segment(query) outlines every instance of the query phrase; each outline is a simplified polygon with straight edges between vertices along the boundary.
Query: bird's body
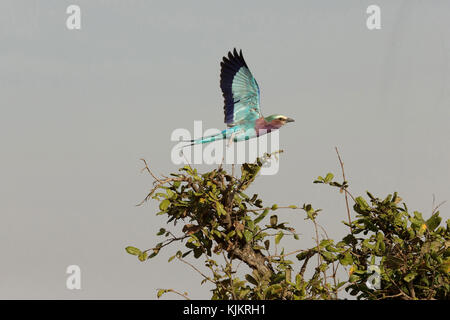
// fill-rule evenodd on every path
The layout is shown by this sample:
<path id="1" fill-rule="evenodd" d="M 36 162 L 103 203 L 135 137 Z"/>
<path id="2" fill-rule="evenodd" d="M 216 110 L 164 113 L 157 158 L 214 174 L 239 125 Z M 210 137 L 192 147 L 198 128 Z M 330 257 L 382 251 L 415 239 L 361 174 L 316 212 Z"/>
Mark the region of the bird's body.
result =
<path id="1" fill-rule="evenodd" d="M 196 144 L 202 144 L 224 139 L 236 141 L 248 140 L 281 128 L 285 124 L 295 120 L 281 115 L 272 115 L 267 117 L 263 117 L 260 110 L 260 91 L 257 83 L 250 71 L 240 50 L 239 55 L 235 48 L 234 51 L 228 53 L 228 57 L 224 57 L 221 63 L 220 86 L 222 90 L 224 99 L 224 106 L 225 122 L 228 128 L 217 134 L 210 136 L 197 139 L 191 141 L 191 145 Z"/>

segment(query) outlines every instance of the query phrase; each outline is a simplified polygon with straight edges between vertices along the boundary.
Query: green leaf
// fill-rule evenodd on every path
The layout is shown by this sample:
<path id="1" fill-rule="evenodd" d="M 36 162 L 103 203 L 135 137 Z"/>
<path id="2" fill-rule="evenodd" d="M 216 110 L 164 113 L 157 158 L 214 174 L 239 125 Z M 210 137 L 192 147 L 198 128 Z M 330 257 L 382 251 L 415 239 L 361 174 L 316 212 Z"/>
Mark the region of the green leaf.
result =
<path id="1" fill-rule="evenodd" d="M 353 264 L 353 259 L 352 255 L 348 252 L 347 251 L 344 255 L 339 258 L 340 263 L 344 266 L 348 265 Z"/>
<path id="2" fill-rule="evenodd" d="M 295 284 L 297 289 L 300 289 L 301 287 L 302 281 L 303 279 L 301 275 L 299 274 L 301 273 L 298 273 L 295 278 L 296 283 Z"/>
<path id="3" fill-rule="evenodd" d="M 271 293 L 275 295 L 282 291 L 282 286 L 278 284 L 275 284 L 269 287 L 271 289 Z M 285 277 L 281 278 L 281 279 L 285 279 L 283 278 Z"/>
<path id="4" fill-rule="evenodd" d="M 174 181 L 173 184 L 174 188 L 178 189 L 181 183 L 181 181 Z"/>
<path id="5" fill-rule="evenodd" d="M 280 241 L 284 235 L 285 234 L 281 231 L 279 231 L 276 236 L 275 239 L 275 243 L 278 244 L 279 244 Z"/>
<path id="6" fill-rule="evenodd" d="M 183 253 L 181 257 L 183 258 L 190 254 L 192 251 L 193 250 L 190 250 L 188 251 L 184 253 Z"/>
<path id="7" fill-rule="evenodd" d="M 387 255 L 386 257 L 385 264 L 387 267 L 392 268 L 398 268 L 402 266 L 403 266 L 404 262 L 402 259 L 392 255 Z"/>
<path id="8" fill-rule="evenodd" d="M 148 255 L 147 252 L 141 252 L 138 257 L 138 259 L 142 262 L 143 262 L 147 259 Z"/>
<path id="9" fill-rule="evenodd" d="M 168 189 L 166 190 L 168 197 L 169 198 L 176 197 L 176 195 L 172 190 Z"/>
<path id="10" fill-rule="evenodd" d="M 324 182 L 327 183 L 331 181 L 334 177 L 335 176 L 331 173 L 328 173 L 324 179 Z"/>
<path id="11" fill-rule="evenodd" d="M 201 248 L 199 247 L 198 247 L 193 250 L 194 252 L 194 257 L 197 259 L 201 256 L 203 252 Z"/>
<path id="12" fill-rule="evenodd" d="M 340 250 L 336 248 L 332 245 L 328 245 L 324 248 L 329 252 L 339 252 Z"/>
<path id="13" fill-rule="evenodd" d="M 256 245 L 252 247 L 254 248 L 252 249 L 259 251 L 263 250 L 266 248 L 258 245 Z"/>
<path id="14" fill-rule="evenodd" d="M 348 245 L 353 245 L 357 244 L 357 239 L 351 234 L 349 234 L 343 238 L 343 241 Z"/>
<path id="15" fill-rule="evenodd" d="M 160 298 L 165 292 L 166 294 L 166 290 L 165 289 L 161 289 L 159 290 L 158 290 L 157 294 L 157 298 Z"/>
<path id="16" fill-rule="evenodd" d="M 304 251 L 296 255 L 296 258 L 300 261 L 306 259 L 311 253 L 311 251 L 309 250 L 305 250 L 307 251 Z"/>
<path id="17" fill-rule="evenodd" d="M 216 206 L 217 212 L 219 216 L 222 215 L 226 215 L 227 213 L 224 208 L 222 204 L 220 202 L 217 201 L 215 202 Z"/>
<path id="18" fill-rule="evenodd" d="M 233 237 L 236 233 L 236 231 L 234 230 L 230 231 L 226 236 L 227 240 Z"/>
<path id="19" fill-rule="evenodd" d="M 375 200 L 376 198 L 368 191 L 366 191 L 367 194 L 371 200 Z"/>
<path id="20" fill-rule="evenodd" d="M 159 207 L 161 211 L 166 211 L 170 204 L 170 200 L 166 199 L 164 200 L 160 203 Z"/>
<path id="21" fill-rule="evenodd" d="M 425 222 L 423 218 L 421 213 L 417 211 L 414 211 L 414 218 L 418 220 L 420 225 L 424 223 Z"/>
<path id="22" fill-rule="evenodd" d="M 362 210 L 368 210 L 370 208 L 366 201 L 365 200 L 365 199 L 360 196 L 355 199 L 356 202 Z"/>
<path id="23" fill-rule="evenodd" d="M 323 239 L 325 240 L 321 240 L 319 246 L 321 247 L 325 247 L 331 244 L 333 244 L 333 240 L 331 239 Z"/>
<path id="24" fill-rule="evenodd" d="M 127 252 L 128 253 L 132 255 L 137 255 L 141 254 L 141 250 L 137 248 L 130 246 L 129 246 L 125 248 Z"/>
<path id="25" fill-rule="evenodd" d="M 258 283 L 251 275 L 247 274 L 248 275 L 245 275 L 246 280 L 252 284 L 256 286 L 258 285 Z"/>
<path id="26" fill-rule="evenodd" d="M 251 242 L 253 235 L 253 233 L 252 232 L 248 230 L 244 230 L 243 235 L 244 233 L 244 237 L 247 243 Z"/>
<path id="27" fill-rule="evenodd" d="M 417 275 L 417 273 L 416 272 L 412 272 L 410 273 L 404 277 L 404 280 L 407 282 L 409 282 L 413 280 Z"/>
<path id="28" fill-rule="evenodd" d="M 382 233 L 380 232 L 378 232 L 376 236 L 377 241 L 375 245 L 375 250 L 377 254 L 381 254 L 384 253 L 385 247 L 384 241 L 384 237 Z"/>
<path id="29" fill-rule="evenodd" d="M 437 212 L 431 216 L 426 222 L 426 225 L 429 231 L 434 231 L 440 224 L 442 219 L 439 216 L 439 212 Z"/>
<path id="30" fill-rule="evenodd" d="M 351 274 L 349 278 L 349 282 L 353 283 L 359 280 L 361 278 L 356 274 Z"/>
<path id="31" fill-rule="evenodd" d="M 277 215 L 272 215 L 270 218 L 270 225 L 273 227 L 277 225 L 278 219 Z"/>
<path id="32" fill-rule="evenodd" d="M 269 209 L 265 209 L 262 214 L 261 214 L 256 218 L 254 219 L 254 223 L 256 224 L 263 220 L 268 213 L 269 213 Z"/>
<path id="33" fill-rule="evenodd" d="M 324 259 L 328 262 L 332 262 L 336 260 L 336 259 L 335 255 L 330 252 L 326 251 L 322 251 L 321 254 Z"/>

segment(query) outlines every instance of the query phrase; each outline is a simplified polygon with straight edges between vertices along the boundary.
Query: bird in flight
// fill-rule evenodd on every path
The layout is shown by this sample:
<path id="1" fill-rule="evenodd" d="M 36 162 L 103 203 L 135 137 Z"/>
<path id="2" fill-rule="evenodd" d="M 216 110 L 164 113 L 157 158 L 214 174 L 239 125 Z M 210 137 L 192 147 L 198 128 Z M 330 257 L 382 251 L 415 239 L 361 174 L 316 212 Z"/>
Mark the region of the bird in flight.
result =
<path id="1" fill-rule="evenodd" d="M 225 139 L 236 142 L 250 139 L 269 133 L 280 128 L 289 122 L 293 122 L 294 120 L 283 115 L 275 114 L 266 117 L 262 116 L 260 108 L 260 91 L 257 83 L 245 61 L 241 49 L 239 53 L 234 48 L 233 52 L 229 52 L 227 57 L 223 57 L 221 64 L 220 85 L 224 99 L 224 113 L 225 117 L 224 121 L 228 128 L 217 134 L 192 140 L 190 145 L 202 144 Z"/>

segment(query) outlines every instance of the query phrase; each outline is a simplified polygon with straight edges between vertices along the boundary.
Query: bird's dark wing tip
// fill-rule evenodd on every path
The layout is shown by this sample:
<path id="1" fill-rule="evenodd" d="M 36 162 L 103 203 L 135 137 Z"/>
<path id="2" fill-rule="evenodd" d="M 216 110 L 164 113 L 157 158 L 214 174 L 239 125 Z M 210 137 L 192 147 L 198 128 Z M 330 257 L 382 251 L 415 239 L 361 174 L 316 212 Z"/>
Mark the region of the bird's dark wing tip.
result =
<path id="1" fill-rule="evenodd" d="M 220 79 L 220 86 L 222 90 L 224 99 L 224 104 L 225 122 L 229 124 L 233 123 L 234 113 L 234 105 L 236 102 L 233 97 L 232 88 L 233 79 L 237 72 L 243 67 L 249 68 L 248 67 L 243 57 L 242 48 L 238 51 L 235 46 L 233 49 L 229 51 L 227 55 L 224 56 L 220 64 L 221 68 Z"/>

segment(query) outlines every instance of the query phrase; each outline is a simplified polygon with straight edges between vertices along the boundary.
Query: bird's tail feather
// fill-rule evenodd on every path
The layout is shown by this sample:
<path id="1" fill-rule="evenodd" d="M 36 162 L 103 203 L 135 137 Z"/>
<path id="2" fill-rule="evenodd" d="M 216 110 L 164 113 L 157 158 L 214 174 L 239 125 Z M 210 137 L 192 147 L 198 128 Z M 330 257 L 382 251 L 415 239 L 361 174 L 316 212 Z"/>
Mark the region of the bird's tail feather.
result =
<path id="1" fill-rule="evenodd" d="M 232 133 L 235 131 L 234 128 L 229 128 L 227 129 L 222 131 L 222 132 L 204 137 L 198 138 L 199 139 L 185 140 L 181 140 L 182 142 L 186 142 L 190 143 L 190 144 L 183 146 L 183 148 L 199 144 L 202 144 L 225 139 L 231 137 Z"/>

